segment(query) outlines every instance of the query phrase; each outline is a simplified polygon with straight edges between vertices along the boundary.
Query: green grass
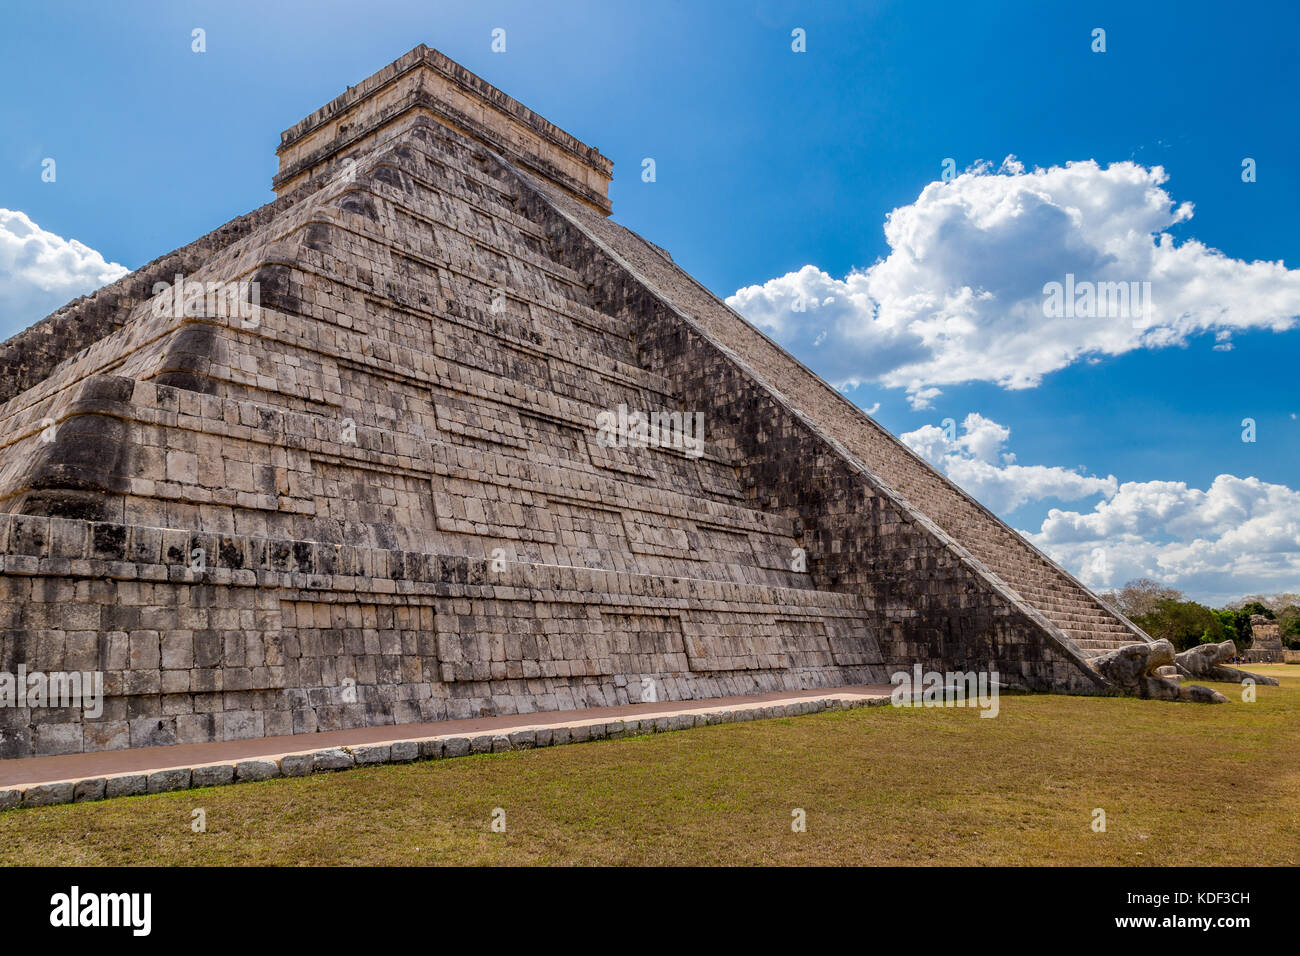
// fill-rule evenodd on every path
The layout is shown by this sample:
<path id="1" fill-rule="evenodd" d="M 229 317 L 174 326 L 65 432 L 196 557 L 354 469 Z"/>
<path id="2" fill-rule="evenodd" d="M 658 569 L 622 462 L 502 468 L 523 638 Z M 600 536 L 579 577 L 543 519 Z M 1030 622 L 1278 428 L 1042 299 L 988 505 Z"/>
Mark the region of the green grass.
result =
<path id="1" fill-rule="evenodd" d="M 1300 862 L 1300 667 L 1259 667 L 1284 681 L 1281 688 L 1260 687 L 1257 703 L 1243 704 L 1236 686 L 1216 685 L 1231 701 L 1219 706 L 1041 695 L 1003 696 L 997 719 L 980 719 L 976 710 L 872 708 L 529 751 L 357 770 L 339 774 L 0 813 L 0 863 L 7 864 L 834 864 L 1295 865 Z M 497 806 L 506 810 L 507 833 L 491 832 L 491 816 Z M 807 833 L 791 833 L 792 808 L 807 812 Z M 207 833 L 191 832 L 191 810 L 206 809 Z M 1107 833 L 1090 830 L 1093 808 L 1107 811 Z"/>

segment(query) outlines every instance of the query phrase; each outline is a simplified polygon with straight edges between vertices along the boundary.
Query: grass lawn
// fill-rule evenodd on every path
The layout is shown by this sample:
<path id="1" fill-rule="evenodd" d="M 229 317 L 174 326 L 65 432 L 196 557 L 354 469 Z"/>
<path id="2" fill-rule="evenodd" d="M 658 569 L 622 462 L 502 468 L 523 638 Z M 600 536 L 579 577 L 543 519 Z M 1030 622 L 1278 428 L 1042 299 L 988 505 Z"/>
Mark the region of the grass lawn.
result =
<path id="1" fill-rule="evenodd" d="M 1300 862 L 1300 666 L 1256 667 L 1283 680 L 1281 688 L 1260 687 L 1257 702 L 1246 705 L 1233 685 L 1214 685 L 1231 699 L 1219 706 L 1044 695 L 1003 696 L 998 718 L 981 719 L 976 710 L 871 708 L 536 750 L 364 769 L 337 774 L 0 813 L 0 865 L 89 864 L 836 864 L 1295 865 Z M 191 832 L 191 811 L 205 809 L 207 833 Z M 807 833 L 790 830 L 794 808 L 806 810 Z M 493 808 L 505 809 L 506 833 L 491 831 Z M 1094 807 L 1107 812 L 1106 833 L 1091 830 Z"/>

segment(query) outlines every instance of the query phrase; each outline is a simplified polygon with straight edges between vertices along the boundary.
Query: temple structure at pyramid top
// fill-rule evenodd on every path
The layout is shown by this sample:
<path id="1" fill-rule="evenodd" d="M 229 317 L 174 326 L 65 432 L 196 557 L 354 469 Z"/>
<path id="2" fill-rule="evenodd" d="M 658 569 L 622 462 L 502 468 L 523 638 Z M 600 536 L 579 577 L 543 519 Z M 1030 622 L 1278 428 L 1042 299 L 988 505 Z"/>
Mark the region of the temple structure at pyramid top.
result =
<path id="1" fill-rule="evenodd" d="M 420 45 L 281 134 L 280 167 L 273 184 L 277 196 L 285 196 L 303 187 L 337 175 L 341 166 L 390 140 L 398 139 L 423 118 L 430 118 L 487 147 L 523 169 L 606 215 L 611 212 L 608 189 L 612 174 L 612 161 L 436 50 Z"/>
<path id="2" fill-rule="evenodd" d="M 276 199 L 53 314 L 0 346 L 0 671 L 100 672 L 107 698 L 95 717 L 72 708 L 0 709 L 0 756 L 75 752 L 658 700 L 887 682 L 897 671 L 996 672 L 1002 684 L 1039 690 L 1186 696 L 1186 689 L 1151 675 L 1164 650 L 645 241 L 608 218 L 611 161 L 435 51 L 419 46 L 282 134 Z"/>

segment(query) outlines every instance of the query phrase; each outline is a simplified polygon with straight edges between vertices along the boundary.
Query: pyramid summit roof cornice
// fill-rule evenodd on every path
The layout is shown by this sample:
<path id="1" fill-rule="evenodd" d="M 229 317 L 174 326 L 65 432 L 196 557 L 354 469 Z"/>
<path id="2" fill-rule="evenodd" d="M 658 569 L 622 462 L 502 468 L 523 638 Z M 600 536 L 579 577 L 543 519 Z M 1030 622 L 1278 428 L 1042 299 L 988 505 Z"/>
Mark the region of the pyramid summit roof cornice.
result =
<path id="1" fill-rule="evenodd" d="M 440 52 L 421 44 L 281 133 L 280 168 L 272 183 L 278 196 L 287 195 L 323 176 L 335 175 L 339 166 L 398 134 L 423 117 L 433 119 L 468 136 L 562 188 L 566 192 L 607 215 L 611 208 L 608 193 L 613 161 Z"/>

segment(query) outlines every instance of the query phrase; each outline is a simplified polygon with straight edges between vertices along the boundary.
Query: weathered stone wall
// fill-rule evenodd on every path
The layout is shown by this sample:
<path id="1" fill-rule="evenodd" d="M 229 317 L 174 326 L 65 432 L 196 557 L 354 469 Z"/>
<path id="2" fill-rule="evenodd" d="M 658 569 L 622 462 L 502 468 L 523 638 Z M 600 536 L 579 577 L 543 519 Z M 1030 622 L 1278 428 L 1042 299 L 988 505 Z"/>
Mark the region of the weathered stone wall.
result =
<path id="1" fill-rule="evenodd" d="M 1020 599 L 1046 617 L 1088 655 L 1101 653 L 1131 642 L 1151 640 L 1142 631 L 1101 602 L 1095 595 L 859 409 L 677 267 L 658 247 L 560 193 L 535 184 L 539 195 L 600 247 L 605 256 L 633 275 L 638 284 L 692 323 L 745 366 L 746 372 L 802 414 L 911 509 L 926 516 Z"/>
<path id="2" fill-rule="evenodd" d="M 585 278 L 600 306 L 635 323 L 639 364 L 667 379 L 669 393 L 688 408 L 702 410 L 709 425 L 709 439 L 740 464 L 740 482 L 754 508 L 791 517 L 799 543 L 810 557 L 809 571 L 816 587 L 860 594 L 871 614 L 870 623 L 891 666 L 984 671 L 998 670 L 1004 682 L 1039 689 L 1069 689 L 1093 693 L 1104 687 L 1078 651 L 1042 617 L 1036 618 L 953 547 L 938 528 L 910 512 L 865 470 L 689 320 L 658 299 L 561 216 L 548 219 L 549 236 L 565 261 L 585 265 Z"/>
<path id="3" fill-rule="evenodd" d="M 481 554 L 506 545 L 513 558 L 799 586 L 789 570 L 790 522 L 744 504 L 732 460 L 710 445 L 698 459 L 671 450 L 602 448 L 594 439 L 596 415 L 619 404 L 675 406 L 663 380 L 637 366 L 625 324 L 590 308 L 573 272 L 535 252 L 544 237 L 527 219 L 497 208 L 498 223 L 485 228 L 466 209 L 456 226 L 436 234 L 386 199 L 409 190 L 430 204 L 447 200 L 410 175 L 395 187 L 382 179 L 394 166 L 380 166 L 366 202 L 383 213 L 382 234 L 368 216 L 323 207 L 293 212 L 247 254 L 231 255 L 223 266 L 229 273 L 273 274 L 257 329 L 223 321 L 158 319 L 142 305 L 128 328 L 95 347 L 75 372 L 98 369 L 91 356 L 102 347 L 124 357 L 121 376 L 100 376 L 99 393 L 121 392 L 112 408 L 92 408 L 85 400 L 53 405 L 70 386 L 22 409 L 0 408 L 11 442 L 27 441 L 0 474 L 0 494 L 16 499 L 13 510 L 59 515 L 46 475 L 76 452 L 64 426 L 92 413 L 124 434 L 111 448 L 107 428 L 77 483 L 122 495 L 99 499 L 99 518 L 150 525 L 245 532 Z M 168 356 L 184 348 L 191 380 L 183 391 L 158 386 L 166 378 L 150 365 L 161 341 Z M 51 449 L 41 448 L 39 424 L 45 414 L 61 424 Z M 338 262 L 378 262 L 367 279 L 338 273 Z M 500 313 L 489 311 L 493 283 L 510 285 L 510 302 Z M 509 262 L 510 276 L 484 274 L 480 259 Z M 334 195 L 339 208 L 359 205 L 354 191 Z M 416 269 L 416 258 L 445 263 L 442 269 Z M 265 263 L 270 250 L 294 265 Z"/>
<path id="4" fill-rule="evenodd" d="M 102 718 L 90 720 L 79 709 L 0 708 L 0 757 L 24 756 L 255 737 L 343 728 L 659 700 L 666 701 L 884 680 L 880 655 L 862 621 L 862 605 L 853 595 L 515 563 L 496 566 L 482 559 L 19 515 L 0 515 L 0 671 L 103 671 L 106 697 Z"/>
<path id="5" fill-rule="evenodd" d="M 0 404 L 48 379 L 59 365 L 90 345 L 123 327 L 136 307 L 150 298 L 155 282 L 173 282 L 176 273 L 190 275 L 198 270 L 215 254 L 269 222 L 307 193 L 278 199 L 221 226 L 191 243 L 156 259 L 88 296 L 79 297 L 45 318 L 0 344 Z"/>

